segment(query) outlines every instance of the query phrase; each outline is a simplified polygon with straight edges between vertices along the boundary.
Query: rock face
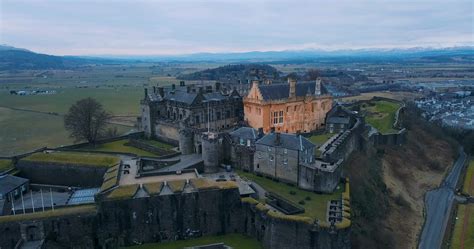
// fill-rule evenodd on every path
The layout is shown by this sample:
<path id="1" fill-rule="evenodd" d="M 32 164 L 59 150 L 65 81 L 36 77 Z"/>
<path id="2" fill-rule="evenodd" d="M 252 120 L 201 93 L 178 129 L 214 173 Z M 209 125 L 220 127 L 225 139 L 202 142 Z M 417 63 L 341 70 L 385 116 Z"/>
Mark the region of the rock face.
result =
<path id="1" fill-rule="evenodd" d="M 65 216 L 33 220 L 5 222 L 0 223 L 0 231 L 3 231 L 0 241 L 1 248 L 13 248 L 20 238 L 24 239 L 42 237 L 47 245 L 53 248 L 83 248 L 114 248 L 142 243 L 160 242 L 187 238 L 192 237 L 191 232 L 200 236 L 233 233 L 239 233 L 246 234 L 260 240 L 266 249 L 295 248 L 320 248 L 324 249 L 337 248 L 350 248 L 350 227 L 343 229 L 323 228 L 297 220 L 285 220 L 268 215 L 251 204 L 242 202 L 237 189 L 215 189 L 189 193 L 181 193 L 123 200 L 106 200 L 98 202 L 98 213 Z"/>

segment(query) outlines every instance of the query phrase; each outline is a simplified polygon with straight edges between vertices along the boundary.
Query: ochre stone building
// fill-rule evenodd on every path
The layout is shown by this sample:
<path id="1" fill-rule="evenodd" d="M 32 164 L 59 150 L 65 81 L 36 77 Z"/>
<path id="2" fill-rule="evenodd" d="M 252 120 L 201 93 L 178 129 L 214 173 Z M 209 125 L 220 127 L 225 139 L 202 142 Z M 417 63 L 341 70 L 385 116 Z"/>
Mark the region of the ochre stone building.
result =
<path id="1" fill-rule="evenodd" d="M 331 96 L 322 88 L 320 79 L 312 82 L 297 83 L 296 80 L 289 79 L 287 84 L 261 84 L 257 81 L 252 81 L 252 86 L 248 94 L 243 100 L 245 120 L 252 127 L 257 129 L 261 127 L 266 134 L 273 129 L 278 132 L 291 133 L 300 133 L 313 131 L 324 127 L 326 114 L 332 107 L 333 100 Z"/>

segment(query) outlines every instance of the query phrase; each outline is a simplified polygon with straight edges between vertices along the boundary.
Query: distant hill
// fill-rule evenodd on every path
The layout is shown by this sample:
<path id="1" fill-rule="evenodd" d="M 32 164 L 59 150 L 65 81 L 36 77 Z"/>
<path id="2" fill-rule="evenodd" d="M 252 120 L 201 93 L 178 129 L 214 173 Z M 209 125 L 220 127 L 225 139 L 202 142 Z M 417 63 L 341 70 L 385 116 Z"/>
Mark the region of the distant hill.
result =
<path id="1" fill-rule="evenodd" d="M 189 74 L 182 75 L 178 77 L 178 79 L 189 80 L 216 80 L 225 82 L 227 81 L 246 80 L 253 77 L 268 78 L 278 78 L 279 74 L 278 70 L 271 66 L 264 64 L 238 64 L 234 65 L 228 65 L 206 70 L 201 71 Z"/>
<path id="2" fill-rule="evenodd" d="M 56 56 L 37 53 L 27 50 L 4 45 L 0 45 L 0 70 L 12 70 L 35 69 L 43 70 L 44 69 L 63 69 L 86 65 L 89 64 L 94 64 L 111 62 L 111 60 L 106 59 L 84 58 L 68 56 Z"/>

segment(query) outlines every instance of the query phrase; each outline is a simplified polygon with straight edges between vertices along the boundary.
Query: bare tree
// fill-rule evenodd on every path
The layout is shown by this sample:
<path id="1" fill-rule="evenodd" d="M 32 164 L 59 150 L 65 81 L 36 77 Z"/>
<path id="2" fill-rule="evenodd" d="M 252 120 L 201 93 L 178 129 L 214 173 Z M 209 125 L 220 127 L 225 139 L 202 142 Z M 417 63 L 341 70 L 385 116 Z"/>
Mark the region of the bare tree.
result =
<path id="1" fill-rule="evenodd" d="M 307 80 L 315 80 L 320 77 L 320 71 L 316 69 L 312 69 L 308 70 L 308 71 L 305 76 L 306 76 Z"/>
<path id="2" fill-rule="evenodd" d="M 64 120 L 65 127 L 70 133 L 71 137 L 73 137 L 78 141 L 82 140 L 86 140 L 90 143 L 94 144 L 97 140 L 103 133 L 106 130 L 107 124 L 111 117 L 111 115 L 103 109 L 102 105 L 99 102 L 92 98 L 86 98 L 78 101 L 71 106 L 67 114 L 65 115 Z"/>

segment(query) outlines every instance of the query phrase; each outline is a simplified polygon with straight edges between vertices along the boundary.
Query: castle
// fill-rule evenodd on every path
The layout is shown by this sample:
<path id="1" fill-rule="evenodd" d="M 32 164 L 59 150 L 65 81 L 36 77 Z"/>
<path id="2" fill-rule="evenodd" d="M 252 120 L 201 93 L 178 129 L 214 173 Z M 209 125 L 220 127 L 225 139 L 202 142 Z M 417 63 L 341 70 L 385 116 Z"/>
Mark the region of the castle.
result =
<path id="1" fill-rule="evenodd" d="M 252 86 L 248 94 L 243 100 L 244 106 L 245 120 L 251 127 L 258 128 L 263 128 L 264 132 L 269 132 L 273 129 L 278 132 L 291 133 L 307 133 L 324 127 L 327 112 L 332 108 L 332 97 L 327 94 L 321 83 L 321 79 L 318 79 L 314 82 L 297 83 L 295 79 L 288 78 L 288 84 L 271 84 L 269 81 L 264 84 L 260 84 L 258 80 L 252 81 Z"/>

